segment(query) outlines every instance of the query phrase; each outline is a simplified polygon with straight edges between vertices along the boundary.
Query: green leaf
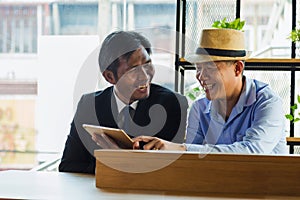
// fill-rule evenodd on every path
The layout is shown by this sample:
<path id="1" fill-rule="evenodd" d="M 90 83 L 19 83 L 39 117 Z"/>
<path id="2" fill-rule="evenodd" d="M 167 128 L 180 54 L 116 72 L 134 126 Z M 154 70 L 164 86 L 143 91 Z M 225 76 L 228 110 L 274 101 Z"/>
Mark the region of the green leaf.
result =
<path id="1" fill-rule="evenodd" d="M 290 106 L 291 112 L 290 114 L 286 114 L 285 117 L 285 118 L 289 120 L 293 123 L 295 123 L 299 121 L 300 121 L 300 111 L 298 109 L 298 105 L 300 105 L 300 96 L 298 93 L 297 98 L 297 103 L 294 103 L 294 104 Z"/>
<path id="2" fill-rule="evenodd" d="M 240 21 L 240 18 L 238 18 L 230 22 L 228 22 L 227 23 L 226 18 L 222 19 L 224 20 L 218 21 L 213 22 L 212 27 L 217 28 L 226 28 L 238 30 L 242 30 L 244 26 L 245 22 L 246 21 Z"/>
<path id="3" fill-rule="evenodd" d="M 188 93 L 187 95 L 191 100 L 195 100 L 196 98 L 192 93 Z"/>
<path id="4" fill-rule="evenodd" d="M 300 29 L 295 29 L 291 31 L 287 38 L 288 39 L 289 39 L 293 42 L 295 43 L 299 41 L 300 41 Z M 300 21 L 298 21 L 299 26 L 300 25 Z"/>
<path id="5" fill-rule="evenodd" d="M 215 21 L 212 25 L 212 27 L 217 28 L 219 23 L 219 21 Z"/>
<path id="6" fill-rule="evenodd" d="M 300 118 L 295 118 L 297 119 L 294 119 L 293 123 L 294 121 L 294 123 L 298 121 L 300 121 Z"/>
<path id="7" fill-rule="evenodd" d="M 196 92 L 200 92 L 200 88 L 198 87 L 196 87 L 192 89 L 194 90 L 192 91 Z"/>
<path id="8" fill-rule="evenodd" d="M 297 100 L 299 104 L 300 102 L 300 95 L 297 95 Z"/>
<path id="9" fill-rule="evenodd" d="M 235 20 L 234 20 L 231 25 L 233 26 L 231 27 L 238 27 L 239 21 L 240 23 L 240 19 L 239 18 Z"/>
<path id="10" fill-rule="evenodd" d="M 291 114 L 287 114 L 285 115 L 286 119 L 287 119 L 291 121 L 293 121 L 293 116 Z"/>
<path id="11" fill-rule="evenodd" d="M 297 109 L 298 105 L 297 107 L 297 104 L 295 104 L 290 107 L 293 111 Z"/>
<path id="12" fill-rule="evenodd" d="M 245 21 L 241 21 L 238 26 L 238 30 L 242 30 L 245 24 Z"/>

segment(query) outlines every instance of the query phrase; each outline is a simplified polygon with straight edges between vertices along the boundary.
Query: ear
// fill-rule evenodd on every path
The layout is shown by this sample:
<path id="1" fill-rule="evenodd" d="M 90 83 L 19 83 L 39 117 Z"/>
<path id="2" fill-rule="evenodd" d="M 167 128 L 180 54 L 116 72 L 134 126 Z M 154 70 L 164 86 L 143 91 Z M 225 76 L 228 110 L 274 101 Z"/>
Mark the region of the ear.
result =
<path id="1" fill-rule="evenodd" d="M 102 74 L 106 81 L 112 84 L 116 84 L 116 80 L 112 71 L 108 70 L 105 70 Z"/>
<path id="2" fill-rule="evenodd" d="M 235 70 L 235 75 L 238 76 L 243 74 L 244 66 L 244 62 L 240 61 L 236 61 L 234 64 Z"/>

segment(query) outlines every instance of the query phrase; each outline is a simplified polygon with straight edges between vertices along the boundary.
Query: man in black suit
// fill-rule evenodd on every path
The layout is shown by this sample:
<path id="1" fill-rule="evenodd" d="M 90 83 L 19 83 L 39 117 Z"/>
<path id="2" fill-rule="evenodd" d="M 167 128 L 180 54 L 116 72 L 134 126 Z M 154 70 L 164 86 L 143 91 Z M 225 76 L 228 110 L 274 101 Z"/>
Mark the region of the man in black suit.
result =
<path id="1" fill-rule="evenodd" d="M 151 50 L 151 44 L 146 38 L 137 32 L 129 31 L 118 31 L 112 33 L 106 37 L 102 44 L 100 51 L 98 60 L 103 77 L 113 86 L 107 88 L 102 91 L 83 95 L 78 104 L 77 110 L 71 125 L 71 129 L 66 142 L 65 147 L 59 168 L 60 172 L 76 172 L 89 173 L 93 174 L 95 170 L 95 159 L 93 155 L 95 149 L 101 148 L 96 144 L 88 133 L 82 128 L 82 124 L 88 124 L 99 125 L 114 128 L 123 128 L 132 137 L 136 137 L 140 135 L 145 135 L 158 137 L 169 141 L 178 142 L 184 142 L 186 123 L 186 115 L 188 104 L 185 97 L 161 86 L 151 83 L 155 70 L 150 58 Z M 130 106 L 130 122 L 124 122 L 123 109 Z M 124 127 L 129 124 L 129 127 Z"/>

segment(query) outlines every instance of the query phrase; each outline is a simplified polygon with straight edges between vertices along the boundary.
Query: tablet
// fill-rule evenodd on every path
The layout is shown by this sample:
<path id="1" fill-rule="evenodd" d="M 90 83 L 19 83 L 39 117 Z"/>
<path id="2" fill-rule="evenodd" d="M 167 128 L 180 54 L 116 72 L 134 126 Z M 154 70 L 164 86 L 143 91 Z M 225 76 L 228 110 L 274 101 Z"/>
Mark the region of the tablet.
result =
<path id="1" fill-rule="evenodd" d="M 88 124 L 82 124 L 83 128 L 91 135 L 93 135 L 93 133 L 97 134 L 101 134 L 103 133 L 110 137 L 121 147 L 128 149 L 132 149 L 134 141 L 126 134 L 124 130 L 120 129 L 112 128 L 101 126 L 92 125 Z"/>

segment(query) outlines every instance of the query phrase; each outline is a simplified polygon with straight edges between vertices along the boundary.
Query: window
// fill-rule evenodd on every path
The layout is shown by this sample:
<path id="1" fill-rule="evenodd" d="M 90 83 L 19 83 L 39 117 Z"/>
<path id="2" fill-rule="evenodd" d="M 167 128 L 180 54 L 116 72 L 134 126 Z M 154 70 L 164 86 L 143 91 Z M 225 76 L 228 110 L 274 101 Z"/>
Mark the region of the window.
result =
<path id="1" fill-rule="evenodd" d="M 8 4 L 0 5 L 0 15 L 1 19 L 0 26 L 0 53 L 6 53 L 10 54 L 15 53 L 36 53 L 37 51 L 37 7 L 33 5 L 12 5 Z"/>
<path id="2" fill-rule="evenodd" d="M 12 132 L 0 132 L 1 144 L 5 144 L 0 147 L 1 155 L 5 155 L 0 163 L 1 168 L 8 166 L 18 168 L 23 167 L 29 168 L 33 164 L 46 161 L 62 153 L 63 148 L 78 101 L 82 94 L 106 87 L 108 85 L 99 72 L 97 60 L 98 48 L 105 36 L 115 30 L 136 30 L 143 33 L 151 42 L 154 48 L 152 58 L 156 68 L 156 74 L 153 81 L 174 89 L 174 69 L 176 1 L 162 0 L 151 2 L 142 0 L 132 1 L 110 0 L 91 0 L 29 1 L 20 1 L 8 0 L 4 3 L 0 2 L 0 13 L 1 17 L 0 28 L 0 114 L 9 108 L 19 118 L 10 118 L 9 122 L 0 121 L 0 130 L 4 130 L 7 123 L 18 124 L 19 129 Z M 31 120 L 29 124 L 20 126 L 22 120 Z M 7 145 L 9 139 L 18 145 Z M 16 154 L 11 151 L 21 151 Z M 25 133 L 21 137 L 19 132 Z M 8 87 L 6 83 L 11 83 Z"/>

